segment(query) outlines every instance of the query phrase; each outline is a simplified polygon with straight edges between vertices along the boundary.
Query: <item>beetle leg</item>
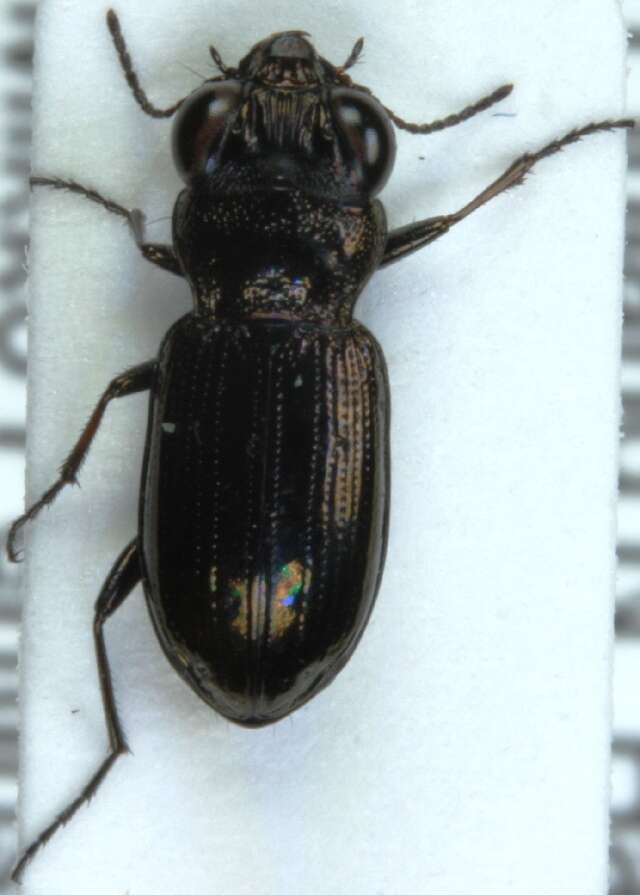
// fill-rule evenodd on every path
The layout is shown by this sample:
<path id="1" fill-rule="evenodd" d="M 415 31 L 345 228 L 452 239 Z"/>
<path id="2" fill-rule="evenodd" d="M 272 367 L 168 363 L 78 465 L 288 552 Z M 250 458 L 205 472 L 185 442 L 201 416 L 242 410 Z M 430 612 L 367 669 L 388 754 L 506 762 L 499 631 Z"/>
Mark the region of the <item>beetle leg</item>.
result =
<path id="1" fill-rule="evenodd" d="M 15 545 L 17 535 L 26 522 L 33 520 L 43 508 L 52 502 L 65 485 L 77 483 L 76 476 L 87 454 L 93 439 L 98 429 L 107 406 L 112 399 L 126 396 L 151 388 L 153 383 L 156 369 L 156 361 L 150 361 L 131 368 L 112 380 L 95 407 L 77 442 L 61 468 L 59 478 L 26 512 L 13 522 L 7 538 L 7 550 L 9 558 L 12 562 L 17 562 L 19 558 Z"/>
<path id="2" fill-rule="evenodd" d="M 490 94 L 469 105 L 459 112 L 429 123 L 418 124 L 405 121 L 388 108 L 384 107 L 386 112 L 397 127 L 413 134 L 428 134 L 454 126 L 465 121 L 507 97 L 513 90 L 513 84 L 506 84 L 497 89 Z"/>
<path id="3" fill-rule="evenodd" d="M 120 606 L 141 578 L 138 542 L 136 538 L 128 545 L 115 562 L 102 588 L 96 603 L 93 630 L 99 681 L 110 747 L 108 755 L 80 793 L 30 845 L 21 856 L 12 873 L 12 880 L 19 881 L 25 867 L 35 854 L 54 834 L 59 828 L 70 820 L 82 804 L 90 800 L 119 756 L 129 751 L 118 715 L 114 698 L 111 674 L 104 637 L 103 627 L 105 622 Z"/>
<path id="4" fill-rule="evenodd" d="M 108 211 L 125 219 L 129 226 L 136 243 L 141 253 L 145 258 L 163 269 L 180 276 L 184 275 L 180 264 L 171 246 L 157 243 L 148 243 L 144 241 L 144 213 L 138 209 L 128 209 L 116 202 L 103 196 L 96 190 L 83 186 L 75 181 L 52 177 L 32 176 L 30 180 L 30 186 L 47 186 L 56 189 L 63 189 L 76 193 L 93 202 L 100 205 Z"/>
<path id="5" fill-rule="evenodd" d="M 635 125 L 633 119 L 625 119 L 593 123 L 571 131 L 563 137 L 551 142 L 535 153 L 526 153 L 516 159 L 506 171 L 470 202 L 461 209 L 453 214 L 429 218 L 391 231 L 388 236 L 381 266 L 390 264 L 423 247 L 443 235 L 455 224 L 492 199 L 505 191 L 522 183 L 528 173 L 538 161 L 558 152 L 566 146 L 579 140 L 589 134 L 621 128 L 631 128 Z"/>
<path id="6" fill-rule="evenodd" d="M 114 10 L 109 9 L 106 16 L 107 26 L 110 32 L 124 75 L 136 101 L 146 114 L 156 118 L 168 117 L 172 116 L 182 103 L 182 99 L 172 106 L 165 109 L 160 109 L 152 105 L 141 87 L 127 48 L 118 18 Z"/>

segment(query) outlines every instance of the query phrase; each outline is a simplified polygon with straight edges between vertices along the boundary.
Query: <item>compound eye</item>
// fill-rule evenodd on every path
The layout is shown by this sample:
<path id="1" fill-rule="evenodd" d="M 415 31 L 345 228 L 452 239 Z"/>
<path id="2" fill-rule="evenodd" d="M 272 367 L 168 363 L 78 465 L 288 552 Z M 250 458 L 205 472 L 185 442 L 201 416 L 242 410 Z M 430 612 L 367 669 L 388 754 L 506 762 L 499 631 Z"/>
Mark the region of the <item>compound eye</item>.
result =
<path id="1" fill-rule="evenodd" d="M 228 125 L 241 102 L 242 96 L 242 84 L 238 81 L 231 80 L 206 84 L 192 94 L 183 102 L 178 111 L 173 128 L 172 146 L 174 163 L 182 179 L 189 182 L 195 175 L 212 172 L 217 164 L 217 157 Z"/>
<path id="2" fill-rule="evenodd" d="M 338 132 L 338 139 L 342 157 L 354 186 L 370 195 L 377 193 L 383 188 L 391 172 L 395 158 L 395 135 L 390 121 L 382 106 L 372 97 L 362 92 L 348 88 L 335 88 L 331 95 L 334 117 Z"/>

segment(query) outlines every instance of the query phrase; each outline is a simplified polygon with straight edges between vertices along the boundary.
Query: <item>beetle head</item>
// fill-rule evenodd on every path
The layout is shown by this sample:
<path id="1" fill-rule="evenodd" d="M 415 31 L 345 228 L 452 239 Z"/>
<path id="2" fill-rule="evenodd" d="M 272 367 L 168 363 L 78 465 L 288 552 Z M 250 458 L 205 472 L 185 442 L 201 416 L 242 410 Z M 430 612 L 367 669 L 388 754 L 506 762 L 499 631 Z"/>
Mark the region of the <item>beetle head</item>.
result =
<path id="1" fill-rule="evenodd" d="M 248 176 L 257 185 L 269 188 L 315 190 L 347 202 L 364 201 L 384 187 L 395 158 L 395 136 L 387 112 L 366 88 L 354 84 L 345 72 L 356 60 L 362 48 L 362 39 L 357 42 L 345 65 L 337 68 L 319 55 L 303 30 L 275 33 L 256 44 L 234 69 L 224 65 L 215 50 L 210 50 L 223 75 L 207 81 L 181 104 L 174 128 L 174 161 L 183 179 L 190 185 L 196 179 L 216 190 L 233 188 L 234 183 L 246 189 Z"/>
<path id="2" fill-rule="evenodd" d="M 238 76 L 242 79 L 252 80 L 277 89 L 305 88 L 322 83 L 325 77 L 325 72 L 320 58 L 308 38 L 308 33 L 301 31 L 288 31 L 274 34 L 255 45 L 238 65 Z"/>

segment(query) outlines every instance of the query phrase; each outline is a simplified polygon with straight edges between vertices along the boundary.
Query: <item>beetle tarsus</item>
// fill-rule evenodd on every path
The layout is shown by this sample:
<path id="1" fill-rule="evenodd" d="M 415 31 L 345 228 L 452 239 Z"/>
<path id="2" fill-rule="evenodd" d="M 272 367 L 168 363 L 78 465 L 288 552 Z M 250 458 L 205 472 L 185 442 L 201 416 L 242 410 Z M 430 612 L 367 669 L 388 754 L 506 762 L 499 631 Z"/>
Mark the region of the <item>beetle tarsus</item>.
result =
<path id="1" fill-rule="evenodd" d="M 501 193 L 524 182 L 526 176 L 539 161 L 559 152 L 565 147 L 580 140 L 584 137 L 595 133 L 610 131 L 617 129 L 629 129 L 634 127 L 635 123 L 632 118 L 591 123 L 582 127 L 573 129 L 564 136 L 553 141 L 534 153 L 525 153 L 515 160 L 505 172 L 469 203 L 456 213 L 450 216 L 453 222 L 457 222 Z"/>
<path id="2" fill-rule="evenodd" d="M 92 798 L 118 758 L 129 751 L 116 708 L 109 664 L 104 637 L 103 627 L 105 622 L 119 607 L 141 579 L 141 574 L 137 539 L 134 539 L 119 556 L 111 570 L 102 588 L 96 604 L 93 629 L 99 680 L 110 746 L 109 753 L 80 793 L 30 845 L 24 852 L 15 866 L 11 877 L 13 881 L 19 882 L 26 866 L 42 846 L 46 844 L 60 827 L 70 821 L 80 807 Z"/>
<path id="3" fill-rule="evenodd" d="M 430 218 L 393 230 L 389 233 L 381 266 L 386 266 L 414 252 L 444 235 L 455 224 L 461 221 L 474 211 L 505 191 L 523 183 L 527 175 L 538 162 L 561 151 L 565 147 L 591 134 L 619 129 L 629 129 L 635 126 L 634 119 L 620 119 L 593 123 L 572 130 L 562 137 L 551 142 L 536 152 L 523 154 L 512 163 L 506 171 L 460 210 L 452 214 Z"/>
<path id="4" fill-rule="evenodd" d="M 98 429 L 107 406 L 112 399 L 127 396 L 150 388 L 155 374 L 156 361 L 149 361 L 131 368 L 112 380 L 98 402 L 74 447 L 60 469 L 59 477 L 26 512 L 13 522 L 10 528 L 7 540 L 7 553 L 11 562 L 20 562 L 20 555 L 16 547 L 17 535 L 26 523 L 33 520 L 45 506 L 51 504 L 66 485 L 77 484 L 77 474 L 86 457 L 93 439 Z"/>
<path id="5" fill-rule="evenodd" d="M 30 178 L 30 186 L 44 186 L 76 193 L 93 202 L 101 206 L 111 213 L 121 217 L 130 222 L 133 212 L 116 202 L 103 196 L 96 190 L 84 186 L 73 180 L 54 177 L 48 177 L 35 175 Z"/>
<path id="6" fill-rule="evenodd" d="M 49 505 L 54 500 L 61 489 L 68 482 L 59 480 L 45 492 L 38 501 L 34 504 L 23 514 L 14 521 L 10 527 L 7 539 L 7 553 L 9 560 L 13 563 L 17 563 L 22 561 L 22 553 L 17 549 L 16 545 L 17 537 L 26 523 L 33 520 L 45 506 Z"/>
<path id="7" fill-rule="evenodd" d="M 143 211 L 137 208 L 129 209 L 106 197 L 93 188 L 84 186 L 73 180 L 54 177 L 46 177 L 37 175 L 30 178 L 30 186 L 44 186 L 67 191 L 77 194 L 99 205 L 109 212 L 126 220 L 138 248 L 143 256 L 152 263 L 173 274 L 183 277 L 183 272 L 179 262 L 171 246 L 157 243 L 148 243 L 144 241 L 145 231 L 145 216 Z"/>

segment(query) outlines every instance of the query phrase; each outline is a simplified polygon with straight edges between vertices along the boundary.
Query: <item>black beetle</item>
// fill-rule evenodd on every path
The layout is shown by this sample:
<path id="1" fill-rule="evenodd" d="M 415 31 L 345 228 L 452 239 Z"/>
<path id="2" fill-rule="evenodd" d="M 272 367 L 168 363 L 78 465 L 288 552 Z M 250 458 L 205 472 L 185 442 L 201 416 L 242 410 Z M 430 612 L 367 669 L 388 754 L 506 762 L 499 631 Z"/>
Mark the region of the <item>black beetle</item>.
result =
<path id="1" fill-rule="evenodd" d="M 117 558 L 97 601 L 94 630 L 98 668 L 112 750 L 80 794 L 28 848 L 13 873 L 16 879 L 35 852 L 94 793 L 126 745 L 115 706 L 103 632 L 104 622 L 142 581 L 156 632 L 169 661 L 200 697 L 233 722 L 254 727 L 280 720 L 325 687 L 347 662 L 366 626 L 380 583 L 386 546 L 389 498 L 388 389 L 384 357 L 374 337 L 351 316 L 359 294 L 374 271 L 431 242 L 496 195 L 521 182 L 536 162 L 590 133 L 633 125 L 630 119 L 589 124 L 518 160 L 462 210 L 387 232 L 383 207 L 376 198 L 392 170 L 395 148 L 392 124 L 421 135 L 457 124 L 509 95 L 509 84 L 456 114 L 427 125 L 409 125 L 346 74 L 363 47 L 359 40 L 345 64 L 337 68 L 318 55 L 304 31 L 274 34 L 256 45 L 235 69 L 224 65 L 214 48 L 210 51 L 222 74 L 167 110 L 154 108 L 140 86 L 113 10 L 106 17 L 129 86 L 142 109 L 154 117 L 176 116 L 173 147 L 176 166 L 186 183 L 173 211 L 173 247 L 146 242 L 142 216 L 69 179 L 35 176 L 31 183 L 75 192 L 128 220 L 143 257 L 190 282 L 195 308 L 168 331 L 157 358 L 126 371 L 109 384 L 53 486 L 11 527 L 8 548 L 14 560 L 16 532 L 75 478 L 110 400 L 150 389 L 151 399 L 141 493 L 139 533 Z"/>

